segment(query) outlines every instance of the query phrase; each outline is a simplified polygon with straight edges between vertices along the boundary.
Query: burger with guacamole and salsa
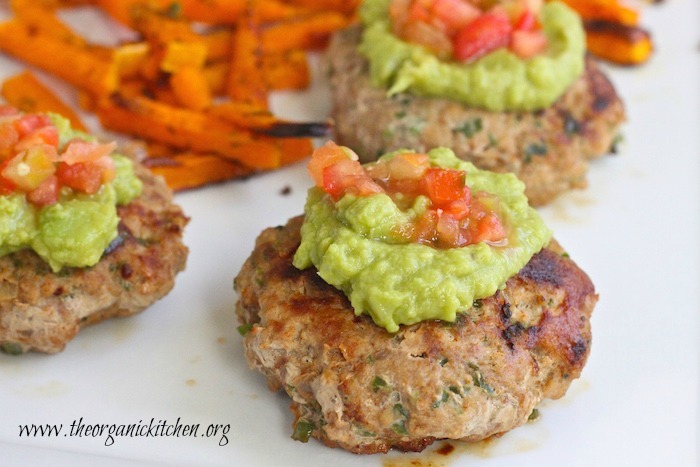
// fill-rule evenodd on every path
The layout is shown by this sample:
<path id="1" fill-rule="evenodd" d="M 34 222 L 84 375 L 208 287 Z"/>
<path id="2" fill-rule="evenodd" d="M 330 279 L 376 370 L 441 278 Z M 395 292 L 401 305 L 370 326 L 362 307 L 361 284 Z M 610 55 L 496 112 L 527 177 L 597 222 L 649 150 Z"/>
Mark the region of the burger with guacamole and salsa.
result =
<path id="1" fill-rule="evenodd" d="M 374 160 L 383 153 L 406 147 L 421 151 L 443 146 L 452 148 L 459 157 L 487 170 L 515 173 L 526 185 L 526 194 L 533 205 L 545 204 L 564 191 L 585 186 L 588 161 L 613 150 L 625 117 L 623 105 L 613 86 L 593 60 L 586 56 L 585 34 L 578 14 L 561 2 L 536 0 L 374 0 L 363 2 L 360 8 L 361 23 L 335 34 L 327 51 L 327 67 L 332 93 L 332 116 L 335 141 L 356 149 L 362 161 Z"/>
<path id="2" fill-rule="evenodd" d="M 598 297 L 591 281 L 561 248 L 524 195 L 524 184 L 513 175 L 484 171 L 458 158 L 448 148 L 437 148 L 425 153 L 401 150 L 384 155 L 375 162 L 361 165 L 353 150 L 329 142 L 314 152 L 308 167 L 315 186 L 309 190 L 303 216 L 292 218 L 286 225 L 264 230 L 233 284 L 238 294 L 236 309 L 248 364 L 266 376 L 269 388 L 287 392 L 295 418 L 292 438 L 306 442 L 313 436 L 328 445 L 359 453 L 387 452 L 390 448 L 417 452 L 439 439 L 477 441 L 505 432 L 532 419 L 543 398 L 560 398 L 580 374 L 588 356 L 591 342 L 590 317 Z"/>
<path id="3" fill-rule="evenodd" d="M 136 161 L 117 153 L 115 143 L 104 143 L 82 132 L 73 130 L 67 120 L 56 114 L 25 114 L 12 107 L 0 105 L 0 349 L 10 354 L 20 354 L 31 350 L 48 353 L 60 352 L 82 327 L 111 317 L 131 315 L 144 309 L 168 293 L 173 286 L 176 274 L 184 269 L 188 252 L 182 241 L 183 230 L 188 220 L 179 207 L 172 203 L 172 195 L 162 179 L 155 177 Z"/>

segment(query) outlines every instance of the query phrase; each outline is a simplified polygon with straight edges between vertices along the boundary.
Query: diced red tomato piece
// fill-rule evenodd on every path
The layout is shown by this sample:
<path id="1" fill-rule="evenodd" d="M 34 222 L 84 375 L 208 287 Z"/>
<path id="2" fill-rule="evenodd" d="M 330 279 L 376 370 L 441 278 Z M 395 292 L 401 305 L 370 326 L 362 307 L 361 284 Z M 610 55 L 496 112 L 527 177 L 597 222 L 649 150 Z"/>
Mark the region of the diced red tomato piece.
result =
<path id="1" fill-rule="evenodd" d="M 26 135 L 16 144 L 14 149 L 18 152 L 32 148 L 33 146 L 42 145 L 49 145 L 55 147 L 57 147 L 59 143 L 59 136 L 57 128 L 53 125 L 49 125 L 37 128 Z"/>
<path id="2" fill-rule="evenodd" d="M 13 155 L 14 155 L 14 147 L 19 140 L 19 135 L 13 124 L 9 121 L 4 123 L 0 124 L 0 160 L 3 160 Z"/>
<path id="3" fill-rule="evenodd" d="M 27 194 L 27 199 L 32 203 L 38 206 L 42 206 L 53 205 L 58 201 L 60 193 L 60 186 L 58 179 L 55 175 L 52 175 L 47 178 L 35 189 Z"/>
<path id="4" fill-rule="evenodd" d="M 54 157 L 55 159 L 55 149 L 51 146 L 43 145 L 41 146 L 35 146 L 12 157 L 2 171 L 2 176 L 9 180 L 19 189 L 26 192 L 36 189 L 44 180 L 55 172 Z"/>
<path id="5" fill-rule="evenodd" d="M 93 162 L 112 153 L 116 148 L 116 143 L 114 142 L 103 144 L 91 141 L 79 140 L 76 139 L 69 142 L 61 156 L 61 160 L 69 164 L 74 164 L 78 162 Z"/>
<path id="6" fill-rule="evenodd" d="M 345 159 L 323 169 L 323 188 L 333 199 L 337 200 L 347 193 L 351 193 L 360 196 L 366 196 L 375 193 L 379 193 L 383 191 L 366 173 L 358 161 Z"/>
<path id="7" fill-rule="evenodd" d="M 314 150 L 308 165 L 308 170 L 310 175 L 316 186 L 323 188 L 324 184 L 324 177 L 323 172 L 325 168 L 343 160 L 358 160 L 359 158 L 355 153 L 346 148 L 339 146 L 332 141 L 328 141 L 322 146 Z"/>
<path id="8" fill-rule="evenodd" d="M 48 116 L 44 114 L 25 114 L 13 122 L 20 138 L 21 139 L 39 128 L 51 125 L 51 122 Z"/>
<path id="9" fill-rule="evenodd" d="M 61 161 L 58 166 L 56 174 L 60 183 L 73 189 L 79 191 L 89 194 L 93 194 L 97 192 L 101 186 L 102 182 L 102 169 L 95 164 L 79 162 L 71 165 Z"/>
<path id="10" fill-rule="evenodd" d="M 474 243 L 485 242 L 490 242 L 495 243 L 499 242 L 505 238 L 505 230 L 500 220 L 496 214 L 492 212 L 488 212 L 484 216 L 473 223 L 470 232 L 471 236 L 470 240 Z"/>
<path id="11" fill-rule="evenodd" d="M 502 9 L 492 9 L 480 16 L 457 32 L 454 39 L 454 55 L 457 60 L 468 62 L 472 61 L 499 48 L 508 46 L 510 40 L 510 36 L 513 29 L 508 15 Z"/>
<path id="12" fill-rule="evenodd" d="M 10 180 L 1 175 L 10 160 L 8 159 L 0 164 L 0 195 L 7 195 L 11 194 L 16 191 L 16 185 Z"/>
<path id="13" fill-rule="evenodd" d="M 430 11 L 428 7 L 430 2 L 425 2 L 418 0 L 420 1 L 413 1 L 410 7 L 409 6 L 408 19 L 411 22 L 421 22 L 428 23 L 431 18 Z"/>
<path id="14" fill-rule="evenodd" d="M 13 116 L 19 115 L 20 113 L 18 109 L 12 106 L 6 105 L 0 105 L 0 116 L 4 117 Z"/>
<path id="15" fill-rule="evenodd" d="M 433 244 L 437 239 L 437 230 L 436 228 L 438 220 L 438 213 L 434 210 L 428 210 L 416 220 L 415 226 L 412 232 L 411 241 L 415 243 L 426 244 Z"/>
<path id="16" fill-rule="evenodd" d="M 465 186 L 463 190 L 463 195 L 462 197 L 447 204 L 442 207 L 444 211 L 452 216 L 457 220 L 461 220 L 465 218 L 470 215 L 471 195 L 471 191 L 469 187 Z"/>
<path id="17" fill-rule="evenodd" d="M 430 167 L 432 168 L 427 169 L 423 181 L 423 187 L 426 194 L 436 206 L 443 206 L 460 199 L 464 194 L 464 172 L 456 170 Z"/>
<path id="18" fill-rule="evenodd" d="M 463 0 L 435 0 L 432 6 L 432 13 L 438 19 L 447 27 L 447 31 L 450 36 L 477 18 L 482 13 L 480 9 L 474 5 Z"/>
<path id="19" fill-rule="evenodd" d="M 531 10 L 526 10 L 521 13 L 519 17 L 515 22 L 513 26 L 514 31 L 529 31 L 535 28 L 537 24 L 537 17 Z"/>
<path id="20" fill-rule="evenodd" d="M 547 38 L 542 30 L 517 30 L 512 33 L 510 48 L 515 54 L 522 58 L 529 58 L 541 53 L 547 48 L 548 43 Z"/>
<path id="21" fill-rule="evenodd" d="M 461 245 L 465 243 L 464 234 L 460 228 L 459 221 L 450 214 L 444 211 L 442 212 L 438 212 L 438 220 L 435 227 L 437 235 L 438 244 L 445 247 L 452 247 Z"/>

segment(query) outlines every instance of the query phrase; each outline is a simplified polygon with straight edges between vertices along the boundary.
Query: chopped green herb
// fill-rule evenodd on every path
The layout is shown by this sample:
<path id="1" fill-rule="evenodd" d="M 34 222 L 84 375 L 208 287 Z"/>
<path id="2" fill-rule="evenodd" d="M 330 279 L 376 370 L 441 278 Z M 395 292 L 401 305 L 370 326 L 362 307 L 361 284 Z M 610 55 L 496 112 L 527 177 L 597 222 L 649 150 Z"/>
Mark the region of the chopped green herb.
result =
<path id="1" fill-rule="evenodd" d="M 548 151 L 548 146 L 544 143 L 532 143 L 525 147 L 524 154 L 524 158 L 526 163 L 531 162 L 533 156 L 542 156 L 546 155 Z"/>
<path id="2" fill-rule="evenodd" d="M 374 392 L 378 392 L 381 388 L 384 388 L 388 386 L 387 382 L 379 376 L 375 376 L 375 377 L 372 382 L 372 387 Z"/>
<path id="3" fill-rule="evenodd" d="M 529 422 L 533 422 L 540 418 L 541 415 L 539 410 L 536 408 L 534 408 L 529 416 L 527 421 Z"/>
<path id="4" fill-rule="evenodd" d="M 381 134 L 383 139 L 391 139 L 393 136 L 393 131 L 390 129 L 384 129 Z"/>
<path id="5" fill-rule="evenodd" d="M 442 404 L 448 401 L 450 397 L 448 392 L 444 390 L 443 391 L 441 397 L 438 401 L 434 402 L 432 406 L 433 408 L 437 408 Z"/>
<path id="6" fill-rule="evenodd" d="M 488 134 L 488 139 L 489 143 L 487 149 L 490 148 L 496 147 L 498 145 L 498 141 L 496 137 L 490 132 Z"/>
<path id="7" fill-rule="evenodd" d="M 575 119 L 568 113 L 567 113 L 565 117 L 564 126 L 564 130 L 566 135 L 570 136 L 581 132 L 581 126 L 579 122 Z"/>
<path id="8" fill-rule="evenodd" d="M 407 114 L 408 113 L 404 110 L 402 110 L 395 113 L 395 117 L 396 119 L 400 119 L 404 118 Z"/>
<path id="9" fill-rule="evenodd" d="M 470 371 L 474 385 L 484 390 L 490 395 L 494 395 L 494 389 L 487 383 L 485 381 L 477 365 L 470 363 L 467 365 L 470 367 L 471 371 Z"/>
<path id="10" fill-rule="evenodd" d="M 461 395 L 461 390 L 459 386 L 454 385 L 450 385 L 448 388 L 450 391 L 456 394 Z"/>
<path id="11" fill-rule="evenodd" d="M 624 140 L 624 136 L 620 133 L 615 136 L 615 137 L 612 143 L 611 144 L 610 152 L 614 154 L 617 154 L 619 150 L 619 146 Z"/>
<path id="12" fill-rule="evenodd" d="M 470 138 L 483 129 L 482 119 L 477 117 L 471 120 L 464 122 L 461 126 L 453 128 L 453 132 L 462 133 L 465 137 Z"/>
<path id="13" fill-rule="evenodd" d="M 4 342 L 0 347 L 1 350 L 6 353 L 13 355 L 19 355 L 23 353 L 21 345 L 17 343 L 13 342 Z"/>
<path id="14" fill-rule="evenodd" d="M 471 305 L 475 308 L 480 308 L 484 305 L 483 304 L 481 299 L 478 299 L 473 301 L 473 305 Z"/>
<path id="15" fill-rule="evenodd" d="M 405 418 L 408 417 L 409 413 L 408 412 L 402 404 L 398 403 L 393 406 L 394 413 L 395 412 Z"/>
<path id="16" fill-rule="evenodd" d="M 253 328 L 254 324 L 250 323 L 246 324 L 244 324 L 237 327 L 237 329 L 240 335 L 244 336 Z"/>
<path id="17" fill-rule="evenodd" d="M 306 443 L 310 438 L 313 432 L 316 428 L 315 424 L 303 418 L 296 421 L 294 431 L 291 437 L 292 439 Z"/>
<path id="18" fill-rule="evenodd" d="M 439 364 L 443 367 L 449 362 L 449 360 L 448 358 L 444 358 L 440 360 Z"/>
<path id="19" fill-rule="evenodd" d="M 403 405 L 398 403 L 393 406 L 394 413 L 401 419 L 396 422 L 392 424 L 392 430 L 398 434 L 404 435 L 409 433 L 408 432 L 406 424 L 409 414 Z"/>
<path id="20" fill-rule="evenodd" d="M 172 19 L 177 19 L 181 18 L 182 14 L 182 5 L 178 2 L 174 2 L 169 5 L 168 6 L 166 10 L 166 16 Z"/>

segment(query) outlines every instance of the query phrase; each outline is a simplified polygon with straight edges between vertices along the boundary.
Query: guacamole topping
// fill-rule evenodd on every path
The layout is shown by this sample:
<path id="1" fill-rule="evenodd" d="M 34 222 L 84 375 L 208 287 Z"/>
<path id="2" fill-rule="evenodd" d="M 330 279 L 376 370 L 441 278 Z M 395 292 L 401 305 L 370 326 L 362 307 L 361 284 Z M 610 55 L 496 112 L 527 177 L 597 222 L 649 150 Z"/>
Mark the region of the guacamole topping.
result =
<path id="1" fill-rule="evenodd" d="M 562 3 L 554 1 L 543 4 L 539 19 L 548 43 L 545 51 L 530 58 L 522 59 L 507 49 L 501 48 L 486 55 L 471 63 L 462 63 L 450 60 L 442 60 L 425 48 L 402 40 L 393 34 L 389 14 L 390 0 L 367 0 L 361 5 L 360 16 L 364 25 L 364 30 L 359 50 L 369 61 L 371 78 L 375 85 L 386 88 L 389 95 L 405 92 L 420 96 L 449 98 L 471 106 L 495 111 L 514 110 L 537 110 L 550 106 L 584 70 L 585 35 L 580 18 L 574 11 Z"/>
<path id="2" fill-rule="evenodd" d="M 21 134 L 14 150 L 5 148 L 0 175 L 0 256 L 24 249 L 32 249 L 56 272 L 65 267 L 88 267 L 97 263 L 108 246 L 116 237 L 119 220 L 115 206 L 128 203 L 141 193 L 143 183 L 134 175 L 133 164 L 127 157 L 115 153 L 107 154 L 114 146 L 95 143 L 93 137 L 72 129 L 67 119 L 53 114 L 47 116 L 8 114 L 7 108 L 3 108 L 4 114 L 0 116 L 0 125 L 15 128 Z M 99 179 L 90 183 L 90 173 Z M 66 148 L 77 142 L 70 151 Z M 22 131 L 30 136 L 22 138 Z M 90 151 L 101 151 L 93 156 Z M 91 144 L 81 146 L 85 141 Z"/>
<path id="3" fill-rule="evenodd" d="M 524 185 L 513 174 L 498 174 L 477 169 L 470 163 L 458 159 L 450 149 L 438 148 L 427 153 L 430 166 L 463 171 L 465 185 L 474 193 L 484 193 L 498 198 L 497 211 L 506 231 L 505 240 L 497 243 L 481 241 L 460 247 L 442 248 L 423 242 L 414 242 L 399 234 L 401 227 L 425 213 L 430 203 L 425 196 L 417 196 L 410 205 L 400 207 L 390 195 L 372 188 L 348 191 L 338 199 L 328 193 L 329 189 L 317 186 L 310 189 L 305 207 L 305 220 L 301 230 L 301 242 L 292 264 L 301 269 L 315 266 L 321 279 L 346 293 L 357 315 L 368 314 L 376 324 L 394 333 L 403 324 L 412 324 L 425 320 L 438 319 L 453 323 L 458 313 L 467 311 L 476 299 L 491 296 L 525 265 L 535 253 L 548 243 L 551 234 L 524 195 Z M 380 157 L 379 163 L 407 151 L 400 151 Z M 324 169 L 323 174 L 326 180 L 332 171 Z"/>

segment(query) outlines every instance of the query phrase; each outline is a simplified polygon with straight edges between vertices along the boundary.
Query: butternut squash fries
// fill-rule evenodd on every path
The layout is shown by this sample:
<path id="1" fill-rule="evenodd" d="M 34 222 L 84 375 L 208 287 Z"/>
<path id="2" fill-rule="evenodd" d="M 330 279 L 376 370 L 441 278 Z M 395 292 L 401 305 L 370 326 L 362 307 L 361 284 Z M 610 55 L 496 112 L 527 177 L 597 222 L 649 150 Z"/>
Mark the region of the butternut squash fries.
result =
<path id="1" fill-rule="evenodd" d="M 14 16 L 0 24 L 0 50 L 75 87 L 78 95 L 77 103 L 84 111 L 94 112 L 103 128 L 144 140 L 151 153 L 143 160 L 154 172 L 162 175 L 174 190 L 179 191 L 252 175 L 260 171 L 275 169 L 302 159 L 312 152 L 311 137 L 323 135 L 328 127 L 322 123 L 298 123 L 281 120 L 267 106 L 270 91 L 304 89 L 310 82 L 307 51 L 322 49 L 333 32 L 353 21 L 358 1 L 246 0 L 10 0 Z M 93 44 L 62 22 L 57 10 L 77 6 L 91 5 L 137 33 L 138 40 L 109 47 Z M 29 71 L 16 76 L 4 83 L 2 93 L 7 101 L 31 111 L 44 110 L 62 113 L 71 119 L 78 128 L 84 128 L 73 108 L 62 102 Z"/>
<path id="2" fill-rule="evenodd" d="M 584 22 L 588 51 L 599 58 L 619 65 L 632 66 L 644 63 L 650 58 L 653 52 L 653 45 L 650 33 L 639 25 L 640 16 L 639 11 L 622 0 L 561 0 L 580 14 Z"/>

